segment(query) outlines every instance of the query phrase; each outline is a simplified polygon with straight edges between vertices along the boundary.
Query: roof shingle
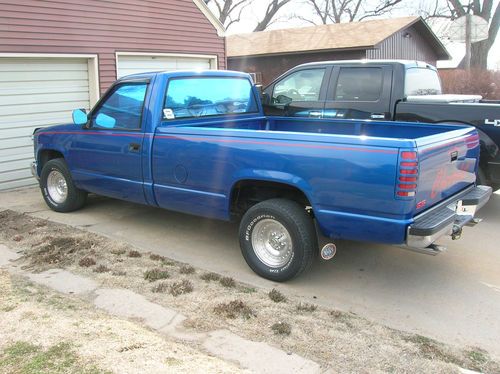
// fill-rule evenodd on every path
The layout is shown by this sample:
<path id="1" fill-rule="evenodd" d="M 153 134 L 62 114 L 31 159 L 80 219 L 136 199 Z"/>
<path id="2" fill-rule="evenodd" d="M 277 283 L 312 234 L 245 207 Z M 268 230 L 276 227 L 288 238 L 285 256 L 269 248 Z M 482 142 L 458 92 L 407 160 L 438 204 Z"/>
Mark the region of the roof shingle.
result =
<path id="1" fill-rule="evenodd" d="M 264 55 L 290 53 L 320 51 L 336 49 L 357 49 L 373 47 L 395 33 L 410 26 L 419 20 L 419 17 L 402 17 L 397 18 L 365 21 L 361 22 L 343 23 L 268 31 L 243 34 L 238 34 L 227 36 L 227 57 Z"/>

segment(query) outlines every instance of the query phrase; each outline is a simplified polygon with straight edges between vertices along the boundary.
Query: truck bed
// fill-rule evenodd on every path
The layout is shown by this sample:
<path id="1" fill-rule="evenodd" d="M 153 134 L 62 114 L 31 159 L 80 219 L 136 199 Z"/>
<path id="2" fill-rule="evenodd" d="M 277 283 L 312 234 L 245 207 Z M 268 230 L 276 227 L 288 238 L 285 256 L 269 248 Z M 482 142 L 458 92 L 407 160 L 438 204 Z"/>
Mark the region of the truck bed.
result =
<path id="1" fill-rule="evenodd" d="M 329 222 L 323 231 L 335 237 L 353 238 L 393 243 L 404 242 L 404 231 L 401 227 L 410 224 L 416 215 L 474 183 L 479 147 L 476 130 L 470 126 L 448 125 L 401 124 L 388 122 L 265 117 L 236 119 L 191 121 L 174 126 L 161 126 L 157 128 L 153 150 L 153 170 L 156 198 L 159 205 L 171 209 L 222 219 L 229 219 L 228 199 L 235 184 L 244 179 L 273 180 L 288 180 L 291 185 L 299 184 L 309 199 L 320 222 Z M 408 152 L 414 159 L 415 167 L 406 167 L 403 157 Z M 359 234 L 359 225 L 370 229 Z M 414 176 L 419 182 L 410 182 Z M 456 159 L 449 158 L 455 152 Z M 164 156 L 167 149 L 170 157 Z M 405 197 L 406 190 L 412 193 Z"/>
<path id="2" fill-rule="evenodd" d="M 267 131 L 276 132 L 284 132 L 308 134 L 323 134 L 349 136 L 354 140 L 359 137 L 368 138 L 374 138 L 398 140 L 414 140 L 446 133 L 456 130 L 463 132 L 464 126 L 455 124 L 428 124 L 414 123 L 365 121 L 361 120 L 317 119 L 302 118 L 276 117 L 263 117 L 250 122 L 243 120 L 235 120 L 198 123 L 198 127 Z"/>

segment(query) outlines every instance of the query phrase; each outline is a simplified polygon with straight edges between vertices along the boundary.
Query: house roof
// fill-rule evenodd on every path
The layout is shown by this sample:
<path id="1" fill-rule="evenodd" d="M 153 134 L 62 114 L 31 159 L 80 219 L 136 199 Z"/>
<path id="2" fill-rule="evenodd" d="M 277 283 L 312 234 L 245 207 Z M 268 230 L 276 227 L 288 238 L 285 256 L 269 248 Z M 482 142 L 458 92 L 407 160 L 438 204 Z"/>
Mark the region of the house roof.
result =
<path id="1" fill-rule="evenodd" d="M 373 48 L 380 43 L 397 32 L 414 25 L 418 31 L 431 45 L 436 51 L 439 58 L 449 59 L 448 53 L 437 37 L 420 17 L 399 17 L 401 18 L 382 19 L 359 22 L 343 23 L 332 24 L 299 28 L 284 29 L 227 36 L 227 57 L 236 57 L 281 54 L 307 52 L 315 52 L 331 50 L 364 49 Z"/>

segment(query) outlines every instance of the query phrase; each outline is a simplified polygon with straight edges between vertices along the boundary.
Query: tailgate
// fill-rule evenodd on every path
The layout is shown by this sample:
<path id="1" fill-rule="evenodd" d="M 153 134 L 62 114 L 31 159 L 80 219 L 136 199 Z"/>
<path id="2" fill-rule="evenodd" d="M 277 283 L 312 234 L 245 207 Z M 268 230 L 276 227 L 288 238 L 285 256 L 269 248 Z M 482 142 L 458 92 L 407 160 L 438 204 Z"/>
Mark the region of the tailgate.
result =
<path id="1" fill-rule="evenodd" d="M 476 178 L 476 170 L 479 158 L 479 138 L 476 130 L 472 127 L 463 127 L 458 130 L 447 131 L 437 135 L 417 139 L 417 152 L 400 152 L 400 171 L 404 184 L 409 184 L 415 188 L 415 194 L 416 214 L 430 207 L 474 183 Z M 415 183 L 412 178 L 416 170 L 417 176 Z M 411 160 L 408 156 L 417 156 L 417 160 Z"/>

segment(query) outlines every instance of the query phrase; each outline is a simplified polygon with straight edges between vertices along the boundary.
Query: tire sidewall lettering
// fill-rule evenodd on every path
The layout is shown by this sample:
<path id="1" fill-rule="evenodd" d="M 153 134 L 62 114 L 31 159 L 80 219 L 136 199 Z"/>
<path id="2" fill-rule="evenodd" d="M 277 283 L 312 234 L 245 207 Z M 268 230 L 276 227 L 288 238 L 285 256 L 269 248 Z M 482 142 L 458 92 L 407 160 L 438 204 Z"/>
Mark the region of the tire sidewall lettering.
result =
<path id="1" fill-rule="evenodd" d="M 253 248 L 251 242 L 251 234 L 255 224 L 261 220 L 266 219 L 272 219 L 284 224 L 282 221 L 277 219 L 274 215 L 268 214 L 259 214 L 250 221 L 247 225 L 245 231 L 245 235 L 244 239 L 249 244 L 253 252 Z M 295 257 L 295 251 L 292 251 L 292 254 L 289 260 L 283 267 L 279 268 L 272 268 L 267 266 L 262 263 L 261 264 L 265 267 L 266 271 L 272 274 L 278 274 L 282 272 L 287 271 L 292 264 Z"/>

